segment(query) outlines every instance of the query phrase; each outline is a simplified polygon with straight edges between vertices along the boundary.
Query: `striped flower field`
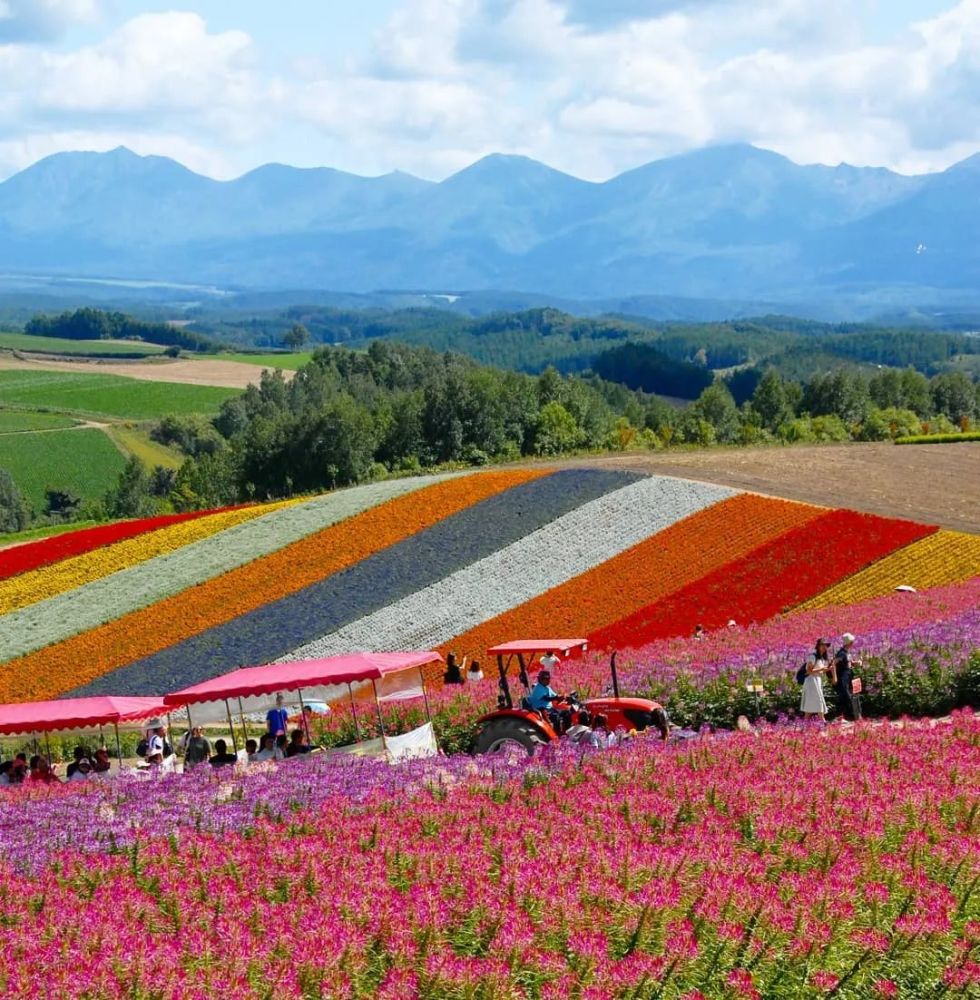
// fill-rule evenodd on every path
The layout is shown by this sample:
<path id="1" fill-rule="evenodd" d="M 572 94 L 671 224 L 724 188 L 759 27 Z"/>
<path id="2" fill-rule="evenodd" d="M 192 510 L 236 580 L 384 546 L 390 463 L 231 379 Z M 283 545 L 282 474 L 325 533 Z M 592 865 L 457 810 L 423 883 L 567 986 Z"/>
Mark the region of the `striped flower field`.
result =
<path id="1" fill-rule="evenodd" d="M 915 523 L 791 502 L 679 479 L 591 469 L 538 468 L 410 478 L 361 486 L 317 497 L 89 529 L 0 551 L 0 702 L 100 693 L 161 694 L 245 664 L 316 656 L 355 649 L 439 648 L 480 659 L 490 644 L 543 632 L 586 635 L 596 649 L 645 647 L 689 634 L 697 623 L 716 630 L 733 617 L 741 627 L 790 612 L 852 604 L 888 594 L 902 584 L 920 589 L 962 583 L 980 575 L 980 538 Z"/>

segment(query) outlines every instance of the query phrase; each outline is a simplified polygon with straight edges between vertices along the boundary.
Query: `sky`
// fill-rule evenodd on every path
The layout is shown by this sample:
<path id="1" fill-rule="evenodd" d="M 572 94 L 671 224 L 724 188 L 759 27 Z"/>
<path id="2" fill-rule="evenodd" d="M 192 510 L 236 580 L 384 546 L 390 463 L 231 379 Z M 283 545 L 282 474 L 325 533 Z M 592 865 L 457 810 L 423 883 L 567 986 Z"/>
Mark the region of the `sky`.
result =
<path id="1" fill-rule="evenodd" d="M 139 154 L 167 155 L 202 173 L 225 179 L 269 162 L 332 167 L 370 176 L 398 169 L 437 181 L 495 151 L 529 156 L 579 177 L 599 181 L 658 158 L 720 143 L 747 142 L 776 151 L 798 162 L 882 166 L 908 174 L 940 170 L 980 149 L 980 0 L 505 0 L 19 0 L 0 0 L 0 179 L 58 151 L 128 146 Z"/>

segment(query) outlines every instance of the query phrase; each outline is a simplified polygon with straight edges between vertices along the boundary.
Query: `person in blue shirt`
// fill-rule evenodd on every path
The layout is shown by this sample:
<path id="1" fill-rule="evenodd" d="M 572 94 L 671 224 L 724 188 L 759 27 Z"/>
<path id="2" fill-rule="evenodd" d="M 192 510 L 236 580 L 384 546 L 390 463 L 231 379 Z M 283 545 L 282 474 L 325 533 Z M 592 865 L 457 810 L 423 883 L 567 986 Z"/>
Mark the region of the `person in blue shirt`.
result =
<path id="1" fill-rule="evenodd" d="M 282 694 L 276 695 L 276 707 L 268 711 L 266 716 L 268 732 L 272 737 L 276 737 L 279 733 L 286 733 L 287 729 L 289 713 L 284 706 L 284 698 Z"/>
<path id="2" fill-rule="evenodd" d="M 560 734 L 570 724 L 570 713 L 556 710 L 553 705 L 554 700 L 560 698 L 558 694 L 550 685 L 551 675 L 548 670 L 541 670 L 538 675 L 537 682 L 531 690 L 529 698 L 529 702 L 533 710 L 546 714 L 555 730 Z"/>

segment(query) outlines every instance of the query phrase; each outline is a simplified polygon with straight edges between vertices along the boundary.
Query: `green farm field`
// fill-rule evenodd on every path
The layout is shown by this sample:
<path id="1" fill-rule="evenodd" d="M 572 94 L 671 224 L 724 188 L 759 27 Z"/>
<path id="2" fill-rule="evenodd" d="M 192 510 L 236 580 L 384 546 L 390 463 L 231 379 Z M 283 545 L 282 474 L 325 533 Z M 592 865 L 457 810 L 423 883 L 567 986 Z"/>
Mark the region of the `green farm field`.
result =
<path id="1" fill-rule="evenodd" d="M 91 357 L 102 356 L 131 356 L 135 358 L 152 356 L 161 354 L 165 348 L 158 345 L 143 342 L 112 340 L 75 340 L 33 336 L 21 333 L 9 332 L 0 332 L 0 349 L 71 356 Z"/>
<path id="2" fill-rule="evenodd" d="M 133 380 L 124 376 L 43 371 L 2 370 L 0 374 L 0 406 L 55 411 L 94 418 L 145 420 L 158 418 L 168 414 L 215 414 L 223 401 L 238 394 L 238 390 L 220 387 Z"/>
<path id="3" fill-rule="evenodd" d="M 216 361 L 231 361 L 273 369 L 277 368 L 285 370 L 296 371 L 312 359 L 312 352 L 301 352 L 296 354 L 282 353 L 257 354 L 243 353 L 227 353 L 214 356 Z M 207 360 L 205 357 L 200 360 Z"/>
<path id="4" fill-rule="evenodd" d="M 53 430 L 69 428 L 77 422 L 69 417 L 56 414 L 36 412 L 28 412 L 16 410 L 0 410 L 0 435 L 6 434 L 40 430 Z"/>
<path id="5" fill-rule="evenodd" d="M 45 507 L 45 490 L 52 487 L 71 490 L 84 499 L 99 499 L 115 483 L 127 460 L 105 433 L 97 428 L 0 435 L 0 466 L 11 474 L 25 498 L 38 514 Z"/>
<path id="6" fill-rule="evenodd" d="M 157 466 L 178 470 L 183 460 L 181 454 L 177 451 L 152 440 L 147 432 L 136 427 L 116 424 L 107 427 L 106 432 L 119 448 L 128 454 L 137 456 L 149 470 Z"/>

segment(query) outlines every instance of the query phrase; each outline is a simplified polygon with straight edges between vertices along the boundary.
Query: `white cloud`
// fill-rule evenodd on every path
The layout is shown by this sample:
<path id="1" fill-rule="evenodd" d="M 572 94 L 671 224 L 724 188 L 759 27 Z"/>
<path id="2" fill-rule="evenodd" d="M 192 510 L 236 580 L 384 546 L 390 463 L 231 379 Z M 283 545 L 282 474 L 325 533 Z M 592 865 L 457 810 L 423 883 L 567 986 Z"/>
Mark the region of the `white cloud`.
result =
<path id="1" fill-rule="evenodd" d="M 103 0 L 0 0 L 0 44 L 7 41 L 40 40 L 51 39 L 61 34 L 70 24 L 97 20 L 104 7 Z"/>
<path id="2" fill-rule="evenodd" d="M 806 162 L 854 162 L 914 170 L 946 166 L 980 142 L 980 0 L 964 0 L 942 15 L 910 27 L 886 44 L 867 44 L 855 6 L 844 0 L 676 0 L 402 0 L 386 25 L 339 66 L 318 58 L 314 39 L 277 73 L 262 64 L 262 43 L 241 31 L 214 32 L 196 13 L 170 13 L 138 16 L 93 45 L 69 49 L 0 43 L 0 161 L 19 162 L 34 149 L 52 150 L 79 137 L 99 149 L 124 142 L 140 150 L 177 153 L 212 173 L 288 157 L 289 144 L 302 142 L 303 160 L 371 173 L 399 168 L 438 178 L 492 151 L 524 153 L 580 176 L 599 179 L 657 157 L 716 142 L 752 141 Z M 98 0 L 44 0 L 67 18 L 97 14 Z"/>

